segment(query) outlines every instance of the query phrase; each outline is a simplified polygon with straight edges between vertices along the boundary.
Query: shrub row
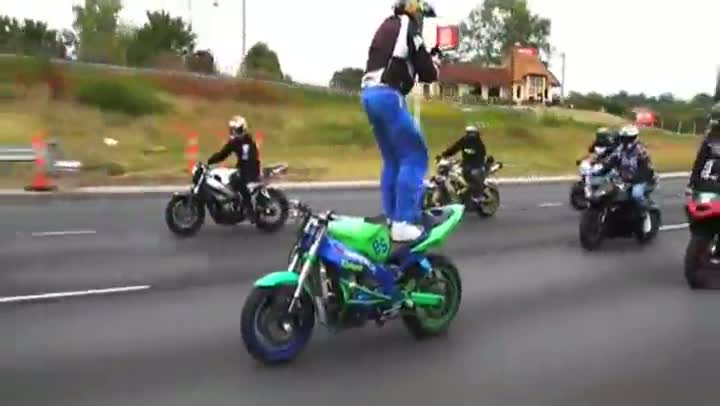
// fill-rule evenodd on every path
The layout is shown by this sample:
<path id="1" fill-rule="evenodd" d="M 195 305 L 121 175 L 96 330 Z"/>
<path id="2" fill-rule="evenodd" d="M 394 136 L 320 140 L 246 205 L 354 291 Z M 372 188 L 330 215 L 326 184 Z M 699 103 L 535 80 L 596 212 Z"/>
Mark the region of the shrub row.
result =
<path id="1" fill-rule="evenodd" d="M 297 92 L 292 88 L 260 81 L 194 77 L 172 73 L 129 73 L 119 70 L 57 64 L 39 58 L 21 57 L 0 58 L 0 83 L 16 83 L 27 89 L 38 84 L 44 84 L 48 86 L 53 99 L 70 99 L 106 110 L 116 111 L 136 116 L 164 112 L 170 107 L 158 97 L 158 92 L 165 92 L 174 95 L 196 97 L 212 100 L 232 100 L 254 104 L 306 103 L 308 97 L 332 101 L 335 95 L 324 95 L 322 91 Z"/>

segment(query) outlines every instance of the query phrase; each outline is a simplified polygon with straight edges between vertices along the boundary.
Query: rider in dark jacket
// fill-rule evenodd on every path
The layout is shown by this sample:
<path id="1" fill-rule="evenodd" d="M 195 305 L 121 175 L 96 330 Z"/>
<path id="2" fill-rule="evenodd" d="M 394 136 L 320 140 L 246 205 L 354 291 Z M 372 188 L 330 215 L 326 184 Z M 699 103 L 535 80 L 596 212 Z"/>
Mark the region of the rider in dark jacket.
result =
<path id="1" fill-rule="evenodd" d="M 639 129 L 633 125 L 622 128 L 619 134 L 619 144 L 611 156 L 606 159 L 606 168 L 615 167 L 624 181 L 630 184 L 632 188 L 631 193 L 632 197 L 637 203 L 642 210 L 644 216 L 647 214 L 645 209 L 647 205 L 646 192 L 647 188 L 654 182 L 655 177 L 655 173 L 649 153 L 645 145 L 639 142 Z"/>
<path id="2" fill-rule="evenodd" d="M 716 96 L 719 101 L 715 106 L 710 114 L 706 136 L 698 150 L 689 181 L 688 188 L 693 190 L 716 193 L 720 194 L 720 161 L 720 130 L 720 94 Z"/>
<path id="3" fill-rule="evenodd" d="M 474 126 L 468 126 L 465 130 L 465 134 L 441 154 L 439 157 L 445 158 L 454 155 L 459 152 L 462 152 L 462 162 L 463 176 L 470 187 L 471 191 L 471 196 L 478 196 L 484 190 L 485 169 L 486 157 L 487 153 L 485 145 L 481 138 L 481 134 L 478 128 Z"/>
<path id="4" fill-rule="evenodd" d="M 212 155 L 208 160 L 208 164 L 211 165 L 221 162 L 229 157 L 233 153 L 237 156 L 236 170 L 230 177 L 230 184 L 234 191 L 242 196 L 242 203 L 246 213 L 252 223 L 256 222 L 256 214 L 252 204 L 251 197 L 247 184 L 251 182 L 257 182 L 260 177 L 260 166 L 258 148 L 250 133 L 247 130 L 247 122 L 243 117 L 235 116 L 229 122 L 230 138 L 221 150 Z"/>
<path id="5" fill-rule="evenodd" d="M 708 127 L 706 131 L 706 136 L 699 148 L 696 157 L 689 180 L 688 189 L 720 194 L 720 168 L 716 163 L 720 158 L 720 70 L 717 75 L 714 99 L 714 104 L 708 117 Z"/>

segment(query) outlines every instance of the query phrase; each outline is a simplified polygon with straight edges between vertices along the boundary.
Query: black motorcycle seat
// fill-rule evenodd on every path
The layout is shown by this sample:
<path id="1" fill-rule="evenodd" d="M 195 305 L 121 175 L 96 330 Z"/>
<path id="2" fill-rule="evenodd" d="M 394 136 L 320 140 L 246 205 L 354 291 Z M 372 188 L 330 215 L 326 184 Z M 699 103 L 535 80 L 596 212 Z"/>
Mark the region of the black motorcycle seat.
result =
<path id="1" fill-rule="evenodd" d="M 363 218 L 364 222 L 371 224 L 380 225 L 386 225 L 388 224 L 387 217 L 381 214 L 378 215 L 369 217 L 365 217 Z"/>

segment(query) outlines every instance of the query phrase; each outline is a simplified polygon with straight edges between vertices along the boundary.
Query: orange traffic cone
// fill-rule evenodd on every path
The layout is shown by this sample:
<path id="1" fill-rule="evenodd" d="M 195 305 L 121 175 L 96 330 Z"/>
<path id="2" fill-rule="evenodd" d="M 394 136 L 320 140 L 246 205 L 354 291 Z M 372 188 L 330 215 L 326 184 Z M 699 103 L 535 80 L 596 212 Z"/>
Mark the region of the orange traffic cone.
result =
<path id="1" fill-rule="evenodd" d="M 47 150 L 47 146 L 45 142 L 43 133 L 36 133 L 32 139 L 32 146 L 36 156 L 34 164 L 35 168 L 33 178 L 31 184 L 25 187 L 25 191 L 53 191 L 57 190 L 57 186 L 51 184 L 50 179 L 47 175 L 46 170 L 47 161 L 46 156 Z"/>
<path id="2" fill-rule="evenodd" d="M 194 131 L 190 131 L 187 135 L 188 137 L 186 149 L 185 153 L 187 161 L 187 169 L 188 173 L 192 174 L 193 169 L 196 164 L 198 160 L 199 154 L 199 139 L 198 133 Z"/>

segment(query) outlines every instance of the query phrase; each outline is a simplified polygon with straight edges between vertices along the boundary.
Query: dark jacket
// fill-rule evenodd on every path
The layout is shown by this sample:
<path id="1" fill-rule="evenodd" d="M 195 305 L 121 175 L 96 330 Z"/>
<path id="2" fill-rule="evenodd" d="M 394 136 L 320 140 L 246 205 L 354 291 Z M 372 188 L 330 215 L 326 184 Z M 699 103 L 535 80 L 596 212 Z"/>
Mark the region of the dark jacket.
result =
<path id="1" fill-rule="evenodd" d="M 631 150 L 626 150 L 623 146 L 619 146 L 614 150 L 612 155 L 606 160 L 607 166 L 617 168 L 624 181 L 632 183 L 652 182 L 655 174 L 651 159 L 645 146 L 640 143 L 636 143 Z"/>
<path id="2" fill-rule="evenodd" d="M 246 134 L 242 136 L 232 135 L 228 141 L 221 150 L 211 156 L 208 161 L 209 166 L 223 161 L 228 158 L 231 153 L 235 154 L 237 159 L 236 168 L 241 172 L 240 175 L 246 182 L 256 182 L 260 177 L 260 163 L 257 145 L 250 134 Z"/>
<path id="3" fill-rule="evenodd" d="M 689 187 L 695 190 L 720 194 L 720 180 L 718 179 L 720 174 L 720 136 L 720 131 L 710 132 L 705 138 L 699 147 L 690 177 Z"/>
<path id="4" fill-rule="evenodd" d="M 434 63 L 430 52 L 424 44 L 421 29 L 415 21 L 405 14 L 389 16 L 380 26 L 375 33 L 369 49 L 365 70 L 365 74 L 362 81 L 362 87 L 373 86 L 383 84 L 393 88 L 406 95 L 411 91 L 415 84 L 416 75 L 422 83 L 429 83 L 437 81 L 438 75 L 438 69 Z"/>
<path id="5" fill-rule="evenodd" d="M 468 137 L 464 135 L 440 155 L 443 157 L 448 157 L 462 151 L 462 166 L 468 168 L 481 168 L 484 166 L 486 158 L 486 148 L 481 138 L 479 137 Z"/>

